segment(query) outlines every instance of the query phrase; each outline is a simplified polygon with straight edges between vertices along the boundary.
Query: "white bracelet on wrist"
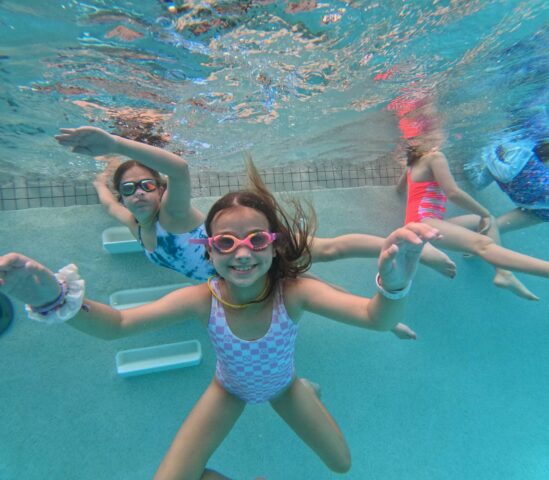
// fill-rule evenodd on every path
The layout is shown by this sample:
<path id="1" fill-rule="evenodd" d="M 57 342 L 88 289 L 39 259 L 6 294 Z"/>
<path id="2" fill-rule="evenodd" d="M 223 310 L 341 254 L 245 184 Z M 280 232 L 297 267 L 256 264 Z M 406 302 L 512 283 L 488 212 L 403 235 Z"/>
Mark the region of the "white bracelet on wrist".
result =
<path id="1" fill-rule="evenodd" d="M 412 283 L 411 279 L 407 286 L 400 290 L 394 291 L 387 290 L 382 286 L 381 282 L 381 278 L 379 273 L 377 273 L 376 278 L 376 283 L 377 291 L 386 298 L 393 300 L 398 300 L 403 298 L 409 293 Z"/>
<path id="2" fill-rule="evenodd" d="M 31 319 L 48 325 L 63 323 L 69 320 L 79 312 L 83 305 L 85 289 L 85 282 L 80 278 L 77 266 L 73 264 L 69 264 L 61 269 L 55 276 L 60 285 L 65 284 L 59 297 L 48 306 L 37 309 L 33 309 L 30 305 L 25 305 L 27 316 Z"/>

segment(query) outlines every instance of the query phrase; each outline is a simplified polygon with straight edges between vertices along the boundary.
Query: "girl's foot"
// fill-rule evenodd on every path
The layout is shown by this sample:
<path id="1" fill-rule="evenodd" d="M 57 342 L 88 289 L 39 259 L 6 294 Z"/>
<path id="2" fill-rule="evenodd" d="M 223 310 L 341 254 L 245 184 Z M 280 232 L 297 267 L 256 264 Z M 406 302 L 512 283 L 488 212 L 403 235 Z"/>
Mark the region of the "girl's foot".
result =
<path id="1" fill-rule="evenodd" d="M 434 247 L 430 244 L 426 244 L 423 250 L 420 258 L 420 262 L 449 278 L 454 278 L 456 275 L 456 265 L 447 254 Z"/>
<path id="2" fill-rule="evenodd" d="M 405 340 L 416 340 L 417 336 L 415 332 L 408 327 L 407 325 L 400 323 L 399 323 L 390 331 L 399 338 Z"/>
<path id="3" fill-rule="evenodd" d="M 497 269 L 496 274 L 493 280 L 494 285 L 500 288 L 508 289 L 513 293 L 518 296 L 530 300 L 540 300 L 537 296 L 526 288 L 510 271 L 505 270 Z"/>

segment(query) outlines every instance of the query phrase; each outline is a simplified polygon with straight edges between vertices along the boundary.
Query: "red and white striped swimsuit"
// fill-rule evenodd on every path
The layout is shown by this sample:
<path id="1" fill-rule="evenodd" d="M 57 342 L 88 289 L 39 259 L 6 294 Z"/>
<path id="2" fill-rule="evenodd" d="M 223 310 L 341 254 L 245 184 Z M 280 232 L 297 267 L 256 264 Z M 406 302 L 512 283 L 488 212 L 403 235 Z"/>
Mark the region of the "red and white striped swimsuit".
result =
<path id="1" fill-rule="evenodd" d="M 445 211 L 445 206 L 447 199 L 437 181 L 414 182 L 411 178 L 410 170 L 408 170 L 407 175 L 408 195 L 407 200 L 405 224 L 412 222 L 419 222 L 424 218 L 428 217 L 442 219 Z"/>
<path id="2" fill-rule="evenodd" d="M 271 324 L 267 333 L 260 339 L 249 341 L 241 339 L 233 334 L 227 323 L 223 305 L 213 296 L 208 328 L 208 332 L 217 355 L 216 378 L 227 391 L 249 403 L 260 403 L 268 401 L 275 397 L 290 385 L 295 376 L 294 357 L 297 326 L 289 317 L 283 302 L 282 287 L 279 282 L 275 292 Z M 220 295 L 218 283 L 219 279 L 213 279 L 211 285 L 215 292 Z"/>

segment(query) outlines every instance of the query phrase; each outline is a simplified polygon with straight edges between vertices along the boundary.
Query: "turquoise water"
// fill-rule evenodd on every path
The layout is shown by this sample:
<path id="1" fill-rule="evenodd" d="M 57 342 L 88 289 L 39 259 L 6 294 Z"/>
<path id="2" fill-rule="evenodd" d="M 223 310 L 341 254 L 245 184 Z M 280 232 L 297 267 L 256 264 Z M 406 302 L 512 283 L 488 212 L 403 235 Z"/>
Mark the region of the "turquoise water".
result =
<path id="1" fill-rule="evenodd" d="M 310 11 L 291 13 L 284 2 L 237 2 L 201 2 L 201 8 L 172 17 L 158 1 L 10 1 L 0 4 L 2 49 L 0 55 L 2 135 L 0 140 L 1 172 L 13 175 L 38 174 L 50 178 L 88 178 L 97 167 L 91 158 L 72 155 L 51 140 L 58 128 L 91 123 L 124 133 L 148 122 L 172 137 L 170 148 L 185 152 L 194 168 L 241 168 L 241 150 L 248 149 L 267 166 L 328 160 L 356 162 L 376 158 L 392 150 L 398 137 L 393 116 L 385 109 L 389 101 L 411 85 L 431 91 L 442 113 L 448 137 L 445 150 L 452 161 L 462 163 L 481 148 L 494 132 L 520 121 L 525 114 L 519 107 L 528 98 L 538 98 L 547 80 L 547 35 L 543 32 L 548 20 L 549 8 L 544 1 L 483 0 L 464 2 L 437 1 L 327 2 Z M 195 26 L 212 27 L 200 34 Z M 338 21 L 321 21 L 331 14 Z"/>
<path id="2" fill-rule="evenodd" d="M 222 21 L 207 33 L 191 33 L 198 19 L 182 15 L 188 26 L 180 30 L 160 2 L 97 1 L 1 2 L 0 65 L 2 134 L 0 141 L 0 171 L 5 176 L 88 178 L 98 168 L 91 159 L 68 154 L 50 138 L 61 127 L 90 123 L 121 130 L 112 113 L 129 106 L 145 124 L 144 111 L 165 115 L 152 128 L 171 134 L 170 149 L 183 150 L 195 169 L 230 169 L 241 166 L 241 150 L 249 148 L 260 166 L 332 160 L 344 163 L 390 158 L 398 142 L 398 130 L 385 105 L 411 82 L 435 91 L 448 139 L 444 150 L 455 165 L 465 162 L 499 129 L 512 128 L 524 118 L 524 104 L 542 92 L 547 80 L 545 27 L 548 9 L 545 2 L 496 1 L 462 2 L 329 2 L 310 12 L 289 13 L 283 4 L 256 5 L 244 11 L 227 2 L 203 15 Z M 321 384 L 323 401 L 344 431 L 354 459 L 349 479 L 478 479 L 545 480 L 549 474 L 548 389 L 549 293 L 546 280 L 519 274 L 520 279 L 543 300 L 531 304 L 491 286 L 492 269 L 479 261 L 451 254 L 458 266 L 458 277 L 451 281 L 421 267 L 414 284 L 406 321 L 419 334 L 416 342 L 399 341 L 390 334 L 363 332 L 310 315 L 301 322 L 297 354 L 298 374 Z M 0 480 L 150 479 L 179 426 L 211 378 L 215 359 L 204 332 L 193 324 L 111 342 L 94 339 L 66 327 L 43 328 L 25 319 L 21 305 L 16 303 L 16 321 L 0 339 Z M 88 296 L 106 302 L 112 291 L 182 282 L 177 275 L 152 266 L 139 254 L 110 256 L 101 249 L 100 232 L 113 224 L 99 206 L 2 211 L 0 253 L 16 250 L 41 260 L 53 269 L 75 261 L 88 283 Z M 248 408 L 210 464 L 235 479 L 336 479 L 266 405 Z M 311 192 L 319 217 L 320 235 L 333 235 L 355 231 L 385 235 L 402 222 L 402 207 L 392 188 L 372 187 Z M 205 354 L 201 366 L 130 379 L 117 378 L 113 357 L 119 350 L 193 338 L 200 339 Z M 356 293 L 372 295 L 376 268 L 374 260 L 350 260 L 314 266 L 313 272 Z M 549 229 L 544 225 L 504 236 L 504 245 L 547 260 Z M 478 195 L 497 214 L 512 208 L 508 200 L 494 187 Z M 110 34 L 120 24 L 143 36 L 131 42 Z M 396 72 L 383 81 L 373 78 L 396 67 Z M 196 199 L 197 205 L 206 210 L 212 199 Z M 91 102 L 97 107 L 82 107 L 74 102 Z"/>

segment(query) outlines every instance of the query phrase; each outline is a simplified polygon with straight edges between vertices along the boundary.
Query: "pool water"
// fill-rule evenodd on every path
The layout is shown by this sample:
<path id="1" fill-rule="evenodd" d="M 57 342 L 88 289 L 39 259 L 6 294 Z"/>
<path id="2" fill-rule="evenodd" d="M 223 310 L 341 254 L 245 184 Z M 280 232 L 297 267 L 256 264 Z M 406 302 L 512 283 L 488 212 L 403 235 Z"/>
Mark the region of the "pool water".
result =
<path id="1" fill-rule="evenodd" d="M 2 133 L 0 144 L 0 170 L 4 177 L 34 177 L 90 180 L 99 167 L 92 159 L 67 153 L 51 139 L 59 127 L 92 123 L 113 130 L 135 127 L 129 119 L 124 126 L 111 113 L 130 106 L 141 124 L 154 114 L 153 130 L 171 134 L 170 148 L 184 152 L 196 171 L 241 169 L 241 151 L 251 150 L 258 166 L 314 164 L 329 159 L 342 164 L 391 160 L 399 142 L 396 119 L 385 107 L 409 85 L 434 91 L 447 135 L 444 151 L 457 170 L 499 131 L 521 125 L 533 101 L 542 97 L 547 80 L 546 26 L 548 7 L 542 1 L 414 2 L 330 2 L 304 12 L 282 3 L 261 2 L 245 9 L 237 2 L 206 3 L 206 19 L 216 26 L 200 33 L 199 13 L 181 13 L 182 28 L 159 1 L 2 1 L 0 66 Z M 323 401 L 344 432 L 354 460 L 346 479 L 545 480 L 549 474 L 548 351 L 549 291 L 546 280 L 518 273 L 518 277 L 542 299 L 538 302 L 524 301 L 491 285 L 493 270 L 483 262 L 452 253 L 459 273 L 453 281 L 421 266 L 414 282 L 405 322 L 418 333 L 418 341 L 401 341 L 389 333 L 363 331 L 308 314 L 301 320 L 296 361 L 297 373 L 321 385 Z M 110 342 L 94 339 L 65 326 L 45 327 L 26 319 L 22 305 L 15 302 L 15 321 L 0 338 L 0 480 L 77 479 L 151 479 L 178 428 L 211 379 L 215 365 L 213 350 L 201 325 L 192 323 Z M 152 265 L 139 253 L 110 255 L 101 248 L 101 232 L 115 225 L 99 205 L 1 211 L 0 254 L 19 250 L 56 270 L 71 261 L 79 265 L 90 298 L 105 302 L 114 291 L 182 283 L 179 275 Z M 249 406 L 209 464 L 234 479 L 328 479 L 336 478 L 267 405 Z M 402 223 L 403 207 L 392 186 L 319 190 L 298 193 L 314 201 L 322 237 L 357 231 L 385 235 Z M 192 339 L 200 340 L 204 358 L 199 366 L 130 378 L 116 375 L 115 356 L 118 351 Z M 315 265 L 312 272 L 357 294 L 373 295 L 376 260 L 355 259 Z M 549 230 L 546 224 L 503 236 L 504 246 L 547 260 Z M 513 207 L 494 185 L 474 195 L 497 215 Z M 205 212 L 213 198 L 194 198 L 195 204 Z"/>
<path id="2" fill-rule="evenodd" d="M 393 115 L 384 108 L 405 89 L 426 89 L 432 93 L 443 115 L 447 139 L 445 150 L 452 161 L 462 163 L 486 143 L 495 132 L 521 121 L 528 112 L 520 107 L 530 99 L 537 99 L 547 84 L 547 36 L 545 32 L 549 8 L 544 1 L 488 0 L 467 2 L 391 1 L 373 3 L 368 1 L 319 3 L 311 11 L 295 11 L 284 2 L 186 2 L 194 8 L 172 16 L 159 1 L 140 2 L 132 0 L 49 1 L 30 0 L 23 3 L 9 0 L 0 5 L 2 49 L 0 56 L 2 135 L 0 142 L 1 172 L 13 176 L 36 175 L 46 178 L 88 179 L 99 167 L 90 157 L 74 155 L 51 140 L 58 129 L 92 123 L 123 134 L 143 130 L 172 137 L 168 148 L 185 153 L 194 169 L 241 169 L 241 152 L 248 149 L 265 166 L 322 161 L 363 162 L 391 151 L 398 138 Z M 333 14 L 338 21 L 322 21 Z M 206 31 L 197 33 L 196 25 L 202 25 Z"/>

